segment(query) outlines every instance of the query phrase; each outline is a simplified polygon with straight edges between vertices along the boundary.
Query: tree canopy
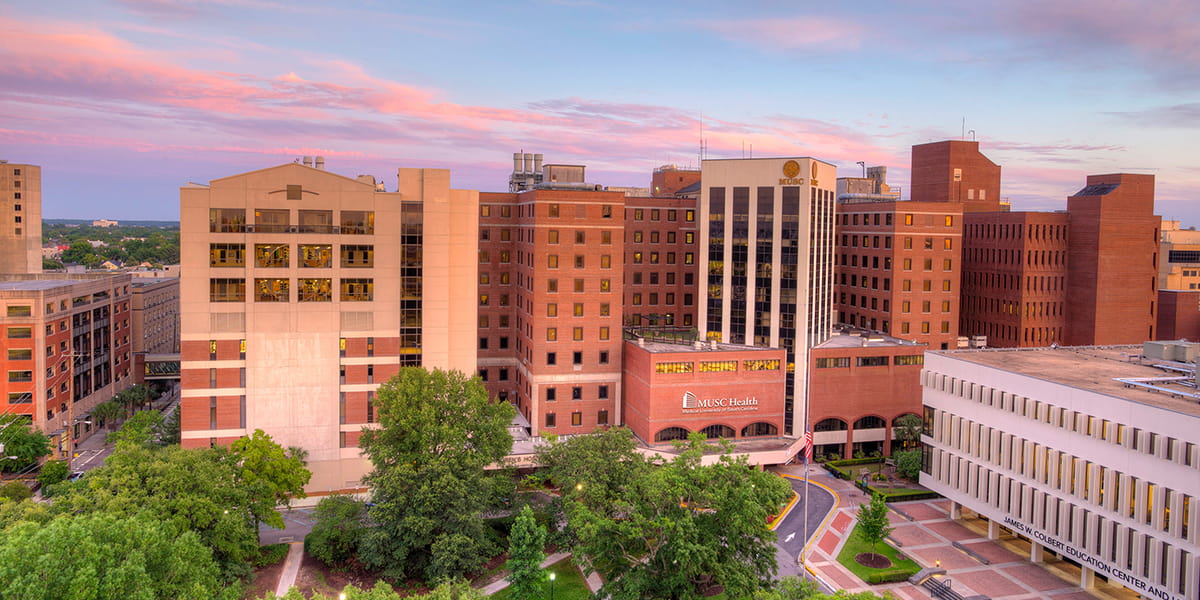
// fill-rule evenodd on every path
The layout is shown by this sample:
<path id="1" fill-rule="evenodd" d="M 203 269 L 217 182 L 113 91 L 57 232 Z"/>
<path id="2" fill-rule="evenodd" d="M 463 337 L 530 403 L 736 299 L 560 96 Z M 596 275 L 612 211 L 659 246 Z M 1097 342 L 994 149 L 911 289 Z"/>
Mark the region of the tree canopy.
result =
<path id="1" fill-rule="evenodd" d="M 512 600 L 536 600 L 542 597 L 542 587 L 545 577 L 541 564 L 545 558 L 544 547 L 546 540 L 546 530 L 538 524 L 530 507 L 526 504 L 521 510 L 512 526 L 509 538 L 509 558 L 506 565 L 509 571 L 507 579 L 510 583 L 509 596 Z"/>
<path id="2" fill-rule="evenodd" d="M 701 459 L 707 447 L 702 436 L 695 433 L 672 460 L 645 459 L 628 443 L 626 432 L 613 430 L 553 442 L 541 452 L 541 460 L 561 480 L 567 520 L 577 539 L 576 549 L 606 581 L 600 593 L 618 600 L 648 598 L 700 598 L 704 585 L 723 585 L 729 597 L 747 597 L 768 586 L 776 570 L 774 536 L 766 520 L 791 496 L 790 486 L 781 478 L 748 465 L 745 458 L 723 454 L 712 464 L 702 466 Z M 607 477 L 605 465 L 615 465 L 624 475 L 619 479 Z M 600 490 L 589 492 L 593 479 Z"/>
<path id="3" fill-rule="evenodd" d="M 0 470 L 9 472 L 22 470 L 32 465 L 41 458 L 50 454 L 50 445 L 48 436 L 33 428 L 28 418 L 22 415 L 9 414 L 0 416 Z"/>
<path id="4" fill-rule="evenodd" d="M 211 553 L 193 532 L 180 532 L 170 525 L 146 516 L 126 518 L 103 514 L 60 516 L 44 524 L 25 520 L 8 529 L 0 539 L 0 598 L 20 598 L 26 600 L 101 600 L 105 599 L 142 600 L 189 598 L 237 599 L 237 588 L 224 588 Z"/>
<path id="5" fill-rule="evenodd" d="M 895 529 L 889 525 L 888 516 L 888 508 L 881 494 L 872 494 L 871 502 L 860 505 L 857 515 L 858 523 L 855 529 L 860 537 L 872 546 L 872 552 L 874 552 L 876 545 L 881 542 Z"/>
<path id="6" fill-rule="evenodd" d="M 481 514 L 496 505 L 503 489 L 513 487 L 511 479 L 484 472 L 486 466 L 500 461 L 511 449 L 511 436 L 506 432 L 515 410 L 506 403 L 491 403 L 481 381 L 458 372 L 406 367 L 378 389 L 375 407 L 379 427 L 363 429 L 359 444 L 375 467 L 366 479 L 372 488 L 373 505 L 368 514 L 376 526 L 366 533 L 361 548 L 362 561 L 390 577 L 422 576 L 428 581 L 441 581 L 477 568 L 493 551 Z"/>

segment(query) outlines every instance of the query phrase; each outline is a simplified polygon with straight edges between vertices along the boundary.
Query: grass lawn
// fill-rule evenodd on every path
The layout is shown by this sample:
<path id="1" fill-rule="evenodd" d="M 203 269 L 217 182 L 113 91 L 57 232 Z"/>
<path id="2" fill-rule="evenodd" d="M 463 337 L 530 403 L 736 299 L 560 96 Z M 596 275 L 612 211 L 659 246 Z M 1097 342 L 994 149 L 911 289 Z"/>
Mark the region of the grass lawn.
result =
<path id="1" fill-rule="evenodd" d="M 588 600 L 591 596 L 590 590 L 571 557 L 550 566 L 547 570 L 556 573 L 556 579 L 554 583 L 554 600 Z M 507 600 L 509 596 L 509 589 L 505 588 L 490 597 L 494 600 Z M 549 584 L 547 581 L 545 589 L 546 598 L 549 598 Z"/>
<path id="2" fill-rule="evenodd" d="M 902 559 L 896 549 L 883 542 L 876 545 L 875 552 L 889 558 L 892 562 L 892 567 L 885 569 L 874 569 L 861 565 L 855 560 L 855 556 L 861 553 L 868 553 L 872 551 L 871 545 L 865 542 L 858 536 L 857 523 L 855 529 L 847 540 L 836 560 L 862 580 L 868 583 L 879 583 L 903 580 L 920 570 L 920 566 L 912 560 L 906 558 Z"/>

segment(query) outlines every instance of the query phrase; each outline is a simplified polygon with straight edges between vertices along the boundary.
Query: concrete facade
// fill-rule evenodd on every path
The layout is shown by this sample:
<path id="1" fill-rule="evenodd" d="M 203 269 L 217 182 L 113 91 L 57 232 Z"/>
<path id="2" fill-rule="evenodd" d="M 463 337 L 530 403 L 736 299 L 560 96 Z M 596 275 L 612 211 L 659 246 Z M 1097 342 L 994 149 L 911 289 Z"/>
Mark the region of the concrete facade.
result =
<path id="1" fill-rule="evenodd" d="M 1194 433 L 1200 425 L 1196 389 L 1171 381 L 1180 373 L 1153 366 L 1163 361 L 1144 359 L 1141 346 L 939 352 L 927 353 L 922 375 L 926 453 L 920 482 L 956 503 L 949 513 L 954 516 L 961 505 L 991 520 L 995 536 L 1004 529 L 1031 542 L 1031 560 L 1038 562 L 1051 553 L 1081 564 L 1080 587 L 1089 588 L 1101 577 L 1153 599 L 1184 600 L 1200 596 L 1200 454 Z"/>
<path id="2" fill-rule="evenodd" d="M 1170 290 L 1200 290 L 1200 232 L 1193 229 L 1182 229 L 1178 220 L 1162 220 L 1159 258 L 1159 288 Z"/>
<path id="3" fill-rule="evenodd" d="M 34 165 L 10 163 L 0 160 L 0 258 L 0 273 L 42 273 L 42 226 L 41 167 Z"/>
<path id="4" fill-rule="evenodd" d="M 800 435 L 807 421 L 806 408 L 808 350 L 830 337 L 833 321 L 834 243 L 836 166 L 809 157 L 788 158 L 703 160 L 699 220 L 700 224 L 699 279 L 703 299 L 699 301 L 697 325 L 707 339 L 737 344 L 782 348 L 787 352 L 787 373 L 785 435 Z"/>
<path id="5" fill-rule="evenodd" d="M 348 178 L 325 171 L 321 159 L 315 168 L 295 162 L 181 188 L 181 363 L 183 446 L 192 447 L 226 443 L 261 428 L 282 445 L 308 450 L 313 492 L 359 488 L 369 465 L 356 446 L 360 429 L 373 420 L 372 399 L 377 386 L 407 364 L 475 373 L 475 346 L 477 258 L 475 245 L 460 243 L 478 235 L 478 193 L 450 188 L 448 170 L 399 169 L 397 193 L 379 192 L 373 177 Z"/>

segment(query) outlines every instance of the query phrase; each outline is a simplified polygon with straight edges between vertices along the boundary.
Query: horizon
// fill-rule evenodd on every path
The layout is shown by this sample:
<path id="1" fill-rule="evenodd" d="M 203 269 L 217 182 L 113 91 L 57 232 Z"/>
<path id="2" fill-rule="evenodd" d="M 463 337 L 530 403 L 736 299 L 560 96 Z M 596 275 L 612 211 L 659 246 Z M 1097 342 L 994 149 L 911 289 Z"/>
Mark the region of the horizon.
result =
<path id="1" fill-rule="evenodd" d="M 1200 223 L 1200 172 L 1192 166 L 1190 135 L 1200 124 L 1200 4 L 1174 0 L 1152 12 L 1129 0 L 1107 4 L 1101 13 L 1084 0 L 1064 0 L 1049 6 L 1028 2 L 983 2 L 965 6 L 939 0 L 897 7 L 884 3 L 816 8 L 769 2 L 676 4 L 594 3 L 581 0 L 546 0 L 527 6 L 471 2 L 469 7 L 400 3 L 329 6 L 322 3 L 228 0 L 188 3 L 166 0 L 119 0 L 11 6 L 0 19 L 0 75 L 8 82 L 0 97 L 0 159 L 43 167 L 43 216 L 70 219 L 105 207 L 98 219 L 178 220 L 178 187 L 321 155 L 334 174 L 375 174 L 394 192 L 398 167 L 449 168 L 454 188 L 505 191 L 514 151 L 543 153 L 546 163 L 587 164 L 591 183 L 646 188 L 653 168 L 666 164 L 697 167 L 702 138 L 709 158 L 812 156 L 839 166 L 839 176 L 858 175 L 857 161 L 888 167 L 888 183 L 907 193 L 911 145 L 948 139 L 976 139 L 983 153 L 1002 167 L 1002 194 L 1017 211 L 1061 210 L 1089 175 L 1118 172 L 1155 174 L 1156 213 L 1190 227 Z"/>

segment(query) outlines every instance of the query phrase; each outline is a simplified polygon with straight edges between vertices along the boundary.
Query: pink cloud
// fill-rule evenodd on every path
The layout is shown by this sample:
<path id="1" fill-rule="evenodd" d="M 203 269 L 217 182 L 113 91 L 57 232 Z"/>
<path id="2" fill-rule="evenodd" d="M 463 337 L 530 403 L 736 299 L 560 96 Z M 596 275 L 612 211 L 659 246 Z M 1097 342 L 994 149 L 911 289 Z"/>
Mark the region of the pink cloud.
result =
<path id="1" fill-rule="evenodd" d="M 858 49 L 866 34 L 864 26 L 855 21 L 816 16 L 799 16 L 788 18 L 746 19 L 738 20 L 709 20 L 691 21 L 692 25 L 713 32 L 731 42 L 756 46 L 769 51 L 815 50 L 820 51 Z"/>

